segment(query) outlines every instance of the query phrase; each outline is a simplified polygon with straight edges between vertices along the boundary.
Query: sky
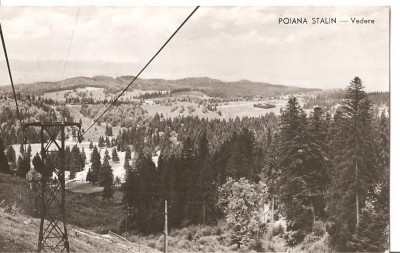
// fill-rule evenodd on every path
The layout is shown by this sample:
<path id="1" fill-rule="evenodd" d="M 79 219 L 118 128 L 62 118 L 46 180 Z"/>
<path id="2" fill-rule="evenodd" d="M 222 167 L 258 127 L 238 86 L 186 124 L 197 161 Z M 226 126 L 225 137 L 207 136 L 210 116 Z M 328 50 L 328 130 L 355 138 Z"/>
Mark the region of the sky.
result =
<path id="1" fill-rule="evenodd" d="M 271 7 L 267 6 L 253 7 L 244 7 L 201 7 L 146 70 L 142 73 L 141 78 L 176 79 L 190 77 L 207 77 L 228 81 L 248 80 L 303 87 L 328 89 L 346 87 L 355 76 L 359 76 L 368 91 L 389 91 L 389 9 L 385 7 Z M 82 7 L 75 6 L 62 7 L 20 7 L 0 6 L 0 18 L 15 84 L 43 81 L 56 81 L 77 76 L 89 76 L 102 75 L 115 77 L 125 75 L 136 75 L 194 8 L 190 7 Z M 5 58 L 0 52 L 0 85 L 10 85 Z M 279 24 L 278 19 L 285 18 L 307 18 L 309 24 Z M 337 24 L 310 24 L 312 18 L 328 17 L 337 18 Z M 351 18 L 375 19 L 375 24 L 352 24 Z"/>

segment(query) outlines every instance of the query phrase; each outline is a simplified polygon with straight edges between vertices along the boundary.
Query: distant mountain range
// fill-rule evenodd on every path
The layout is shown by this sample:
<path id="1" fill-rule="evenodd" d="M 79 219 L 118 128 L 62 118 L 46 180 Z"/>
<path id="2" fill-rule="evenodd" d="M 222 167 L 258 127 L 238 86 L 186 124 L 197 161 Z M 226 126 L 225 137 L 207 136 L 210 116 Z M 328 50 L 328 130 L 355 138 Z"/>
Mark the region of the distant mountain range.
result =
<path id="1" fill-rule="evenodd" d="M 229 96 L 254 96 L 258 95 L 271 96 L 292 94 L 300 92 L 310 92 L 320 90 L 318 89 L 300 88 L 300 87 L 280 85 L 244 80 L 233 82 L 227 82 L 206 77 L 198 78 L 187 78 L 175 80 L 153 79 L 137 79 L 131 86 L 129 90 L 137 89 L 144 90 L 173 90 L 187 88 L 201 91 L 210 96 L 228 97 Z M 40 82 L 29 84 L 16 85 L 16 89 L 23 94 L 28 94 L 41 95 L 48 92 L 81 88 L 88 87 L 96 87 L 105 88 L 106 92 L 113 93 L 121 91 L 133 80 L 134 76 L 123 76 L 115 78 L 104 76 L 95 76 L 93 77 L 76 77 L 67 79 L 62 81 L 52 82 Z M 0 86 L 1 90 L 11 91 L 10 87 Z"/>

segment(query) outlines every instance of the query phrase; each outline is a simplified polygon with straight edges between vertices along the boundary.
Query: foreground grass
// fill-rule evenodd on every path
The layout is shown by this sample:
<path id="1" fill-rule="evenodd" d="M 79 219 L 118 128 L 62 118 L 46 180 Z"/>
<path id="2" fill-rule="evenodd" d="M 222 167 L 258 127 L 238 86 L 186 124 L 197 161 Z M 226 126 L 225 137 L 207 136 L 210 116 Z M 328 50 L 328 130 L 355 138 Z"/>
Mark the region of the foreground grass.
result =
<path id="1" fill-rule="evenodd" d="M 0 252 L 36 252 L 40 220 L 18 213 L 20 212 L 16 206 L 7 206 L 0 205 Z M 71 252 L 157 252 L 157 250 L 126 241 L 106 235 L 100 235 L 88 230 L 83 229 L 73 225 L 69 225 L 68 230 Z"/>
<path id="2" fill-rule="evenodd" d="M 312 234 L 308 235 L 303 242 L 293 247 L 288 246 L 282 234 L 273 235 L 272 230 L 272 224 L 269 228 L 266 234 L 261 238 L 256 240 L 252 240 L 249 245 L 239 248 L 231 243 L 230 236 L 230 232 L 223 223 L 216 226 L 203 226 L 199 225 L 186 227 L 181 229 L 173 229 L 169 232 L 168 239 L 168 248 L 169 252 L 310 252 L 314 253 L 331 252 L 328 246 L 328 233 L 318 237 Z M 162 251 L 164 246 L 164 238 L 163 234 L 149 235 L 143 235 L 130 233 L 125 233 L 122 235 L 130 241 Z"/>
<path id="3" fill-rule="evenodd" d="M 73 224 L 85 229 L 91 230 L 98 233 L 106 233 L 110 230 L 114 231 L 118 231 L 119 229 L 118 225 L 123 214 L 123 207 L 121 203 L 122 195 L 121 191 L 116 191 L 113 198 L 111 200 L 103 201 L 101 192 L 88 194 L 76 193 L 66 190 L 66 216 L 68 224 Z M 34 212 L 33 209 L 33 193 L 29 191 L 29 186 L 26 180 L 18 177 L 2 173 L 0 173 L 0 202 L 7 206 L 15 205 L 18 209 L 20 213 L 32 216 Z"/>

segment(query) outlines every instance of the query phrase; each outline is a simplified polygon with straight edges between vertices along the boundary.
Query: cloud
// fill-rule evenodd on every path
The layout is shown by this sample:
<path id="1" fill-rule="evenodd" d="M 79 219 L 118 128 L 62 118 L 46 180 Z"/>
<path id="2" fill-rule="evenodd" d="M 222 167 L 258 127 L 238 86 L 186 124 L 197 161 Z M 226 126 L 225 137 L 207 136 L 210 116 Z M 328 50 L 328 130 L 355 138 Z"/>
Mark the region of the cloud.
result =
<path id="1" fill-rule="evenodd" d="M 244 79 L 274 83 L 318 87 L 344 87 L 356 74 L 368 81 L 367 88 L 382 90 L 388 89 L 389 56 L 388 47 L 389 40 L 388 7 L 261 7 L 201 7 L 144 73 L 142 77 L 163 78 L 178 78 L 192 76 L 208 76 L 225 80 Z M 134 75 L 148 61 L 193 9 L 192 7 L 0 7 L 0 17 L 5 35 L 10 60 L 16 82 L 23 83 L 47 80 L 56 80 L 61 79 L 70 42 L 71 46 L 65 73 L 65 77 L 80 75 Z M 279 25 L 278 17 L 333 17 L 350 21 L 350 17 L 375 19 L 376 25 L 356 25 L 348 23 L 341 23 L 334 25 Z M 7 71 L 4 67 L 4 59 L 0 57 L 0 84 L 8 84 Z"/>

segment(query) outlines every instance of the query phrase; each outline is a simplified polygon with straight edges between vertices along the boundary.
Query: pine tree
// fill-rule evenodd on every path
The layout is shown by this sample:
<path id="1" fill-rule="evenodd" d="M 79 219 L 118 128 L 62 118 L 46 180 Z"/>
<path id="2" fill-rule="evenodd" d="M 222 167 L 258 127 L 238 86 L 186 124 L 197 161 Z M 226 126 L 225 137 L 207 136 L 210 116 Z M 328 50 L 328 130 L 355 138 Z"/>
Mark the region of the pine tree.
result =
<path id="1" fill-rule="evenodd" d="M 271 131 L 268 131 L 268 141 L 269 145 L 266 151 L 266 157 L 264 166 L 260 174 L 261 181 L 265 183 L 269 191 L 268 197 L 271 204 L 272 216 L 272 221 L 274 221 L 276 213 L 278 199 L 279 187 L 279 182 L 282 182 L 282 171 L 279 165 L 278 149 L 280 150 L 278 138 L 273 138 Z"/>
<path id="2" fill-rule="evenodd" d="M 86 159 L 86 154 L 84 149 L 83 146 L 80 154 L 81 158 L 81 167 L 84 168 L 85 166 L 86 161 L 87 157 Z"/>
<path id="3" fill-rule="evenodd" d="M 115 162 L 119 162 L 120 160 L 119 161 L 119 156 L 118 156 L 116 148 L 114 148 L 112 152 L 112 160 Z"/>
<path id="4" fill-rule="evenodd" d="M 204 130 L 200 138 L 199 149 L 199 154 L 197 158 L 196 164 L 198 165 L 198 169 L 200 170 L 198 182 L 199 182 L 198 189 L 200 193 L 198 199 L 201 203 L 201 209 L 197 211 L 201 211 L 201 222 L 202 224 L 213 222 L 212 217 L 214 217 L 216 200 L 216 182 L 215 180 L 216 176 L 213 170 L 212 161 L 209 153 L 207 135 Z"/>
<path id="5" fill-rule="evenodd" d="M 19 151 L 20 155 L 26 152 L 25 151 L 23 144 L 20 145 L 20 150 Z"/>
<path id="6" fill-rule="evenodd" d="M 93 174 L 90 168 L 89 169 L 86 177 L 86 181 L 89 182 L 93 183 Z"/>
<path id="7" fill-rule="evenodd" d="M 32 149 L 30 143 L 27 148 L 27 153 L 29 156 L 29 157 L 33 156 L 31 155 Z"/>
<path id="8" fill-rule="evenodd" d="M 328 146 L 326 141 L 329 122 L 325 122 L 321 107 L 316 106 L 310 116 L 310 125 L 307 134 L 308 139 L 307 141 L 308 147 L 306 151 L 309 155 L 305 162 L 305 166 L 307 167 L 306 178 L 306 186 L 308 193 L 308 200 L 314 225 L 316 218 L 321 218 L 325 216 L 325 212 L 324 210 L 325 206 L 324 202 L 325 198 L 325 193 L 327 190 L 327 186 L 329 182 L 328 170 L 328 160 L 327 156 Z"/>
<path id="9" fill-rule="evenodd" d="M 105 146 L 104 139 L 101 135 L 98 142 L 98 147 L 101 148 L 103 148 Z"/>
<path id="10" fill-rule="evenodd" d="M 119 187 L 121 185 L 121 181 L 120 177 L 117 176 L 115 179 L 113 184 L 117 187 Z"/>
<path id="11" fill-rule="evenodd" d="M 10 145 L 7 150 L 7 154 L 8 162 L 12 162 L 10 163 L 16 164 L 16 154 L 14 149 L 12 145 Z M 1 139 L 0 141 L 1 143 Z"/>
<path id="12" fill-rule="evenodd" d="M 111 147 L 111 143 L 109 137 L 107 136 L 105 140 L 105 144 L 107 148 Z"/>
<path id="13" fill-rule="evenodd" d="M 337 250 L 361 250 L 351 237 L 360 237 L 361 210 L 365 207 L 369 192 L 373 192 L 374 183 L 378 177 L 376 174 L 376 155 L 375 146 L 372 134 L 372 128 L 370 104 L 368 96 L 365 92 L 360 78 L 355 77 L 351 82 L 347 90 L 345 104 L 342 109 L 342 114 L 340 118 L 336 117 L 337 123 L 336 137 L 332 140 L 336 147 L 332 148 L 333 163 L 332 172 L 332 182 L 329 192 L 329 206 L 330 218 L 333 223 L 333 225 L 329 232 L 332 236 L 332 241 Z"/>
<path id="14" fill-rule="evenodd" d="M 5 151 L 4 149 L 3 140 L 1 136 L 0 137 L 0 171 L 5 173 L 9 173 L 10 171 L 9 165 L 8 163 L 8 159 L 4 152 Z"/>
<path id="15" fill-rule="evenodd" d="M 306 127 L 306 116 L 295 97 L 291 97 L 285 109 L 282 113 L 280 126 L 278 150 L 279 164 L 281 177 L 277 183 L 279 186 L 279 198 L 283 204 L 284 209 L 287 218 L 290 222 L 288 226 L 288 230 L 293 232 L 287 242 L 291 245 L 301 242 L 307 233 L 311 231 L 313 219 L 309 201 L 310 192 L 307 186 L 308 172 L 309 166 L 311 162 L 309 159 L 312 155 L 308 146 L 309 136 Z"/>
<path id="16" fill-rule="evenodd" d="M 130 159 L 128 160 L 132 159 L 131 154 L 131 152 L 128 146 L 127 148 L 126 146 L 125 151 L 125 159 Z"/>
<path id="17" fill-rule="evenodd" d="M 93 148 L 93 143 L 94 142 L 90 141 L 89 148 L 91 151 Z"/>
<path id="18" fill-rule="evenodd" d="M 72 179 L 74 179 L 76 175 L 76 173 L 81 171 L 83 169 L 84 165 L 84 163 L 82 166 L 82 158 L 81 154 L 77 145 L 74 145 L 71 151 L 70 166 L 69 165 L 70 170 L 70 174 L 69 178 Z"/>
<path id="19" fill-rule="evenodd" d="M 93 177 L 93 182 L 98 182 L 98 177 L 101 166 L 101 160 L 100 154 L 96 146 L 94 146 L 93 151 L 91 156 L 91 160 L 92 166 L 91 165 Z"/>
<path id="20" fill-rule="evenodd" d="M 124 168 L 126 171 L 132 168 L 129 163 L 129 158 L 128 160 L 126 155 L 125 157 L 124 166 Z"/>
<path id="21" fill-rule="evenodd" d="M 389 157 L 390 150 L 389 141 L 389 123 L 384 111 L 382 113 L 378 123 L 374 128 L 374 133 L 378 159 L 377 160 L 377 165 L 378 175 L 377 180 L 374 184 L 373 191 L 369 191 L 366 198 L 366 203 L 360 215 L 360 219 L 359 232 L 352 235 L 352 236 L 347 245 L 350 250 L 355 250 L 373 252 L 382 252 L 389 249 L 389 167 L 390 160 Z"/>
<path id="22" fill-rule="evenodd" d="M 25 153 L 21 155 L 20 155 L 18 159 L 17 166 L 17 175 L 22 178 L 25 178 L 27 172 L 29 172 L 30 168 L 30 160 L 29 156 Z"/>
<path id="23" fill-rule="evenodd" d="M 99 186 L 100 186 L 104 187 L 103 192 L 103 200 L 108 199 L 112 197 L 112 190 L 113 180 L 113 175 L 111 167 L 107 159 L 104 159 L 104 160 L 99 173 Z"/>
<path id="24" fill-rule="evenodd" d="M 108 149 L 106 149 L 104 155 L 104 159 L 109 161 L 110 159 L 109 153 Z"/>
<path id="25" fill-rule="evenodd" d="M 182 206 L 183 212 L 183 219 L 189 219 L 193 223 L 200 220 L 198 216 L 198 208 L 193 204 L 198 198 L 198 193 L 197 182 L 199 178 L 199 171 L 195 165 L 195 159 L 196 157 L 194 149 L 194 144 L 190 138 L 186 138 L 183 143 L 183 147 L 181 157 L 181 162 L 179 167 L 178 165 L 177 181 L 177 185 L 178 199 L 181 201 L 180 206 Z"/>

